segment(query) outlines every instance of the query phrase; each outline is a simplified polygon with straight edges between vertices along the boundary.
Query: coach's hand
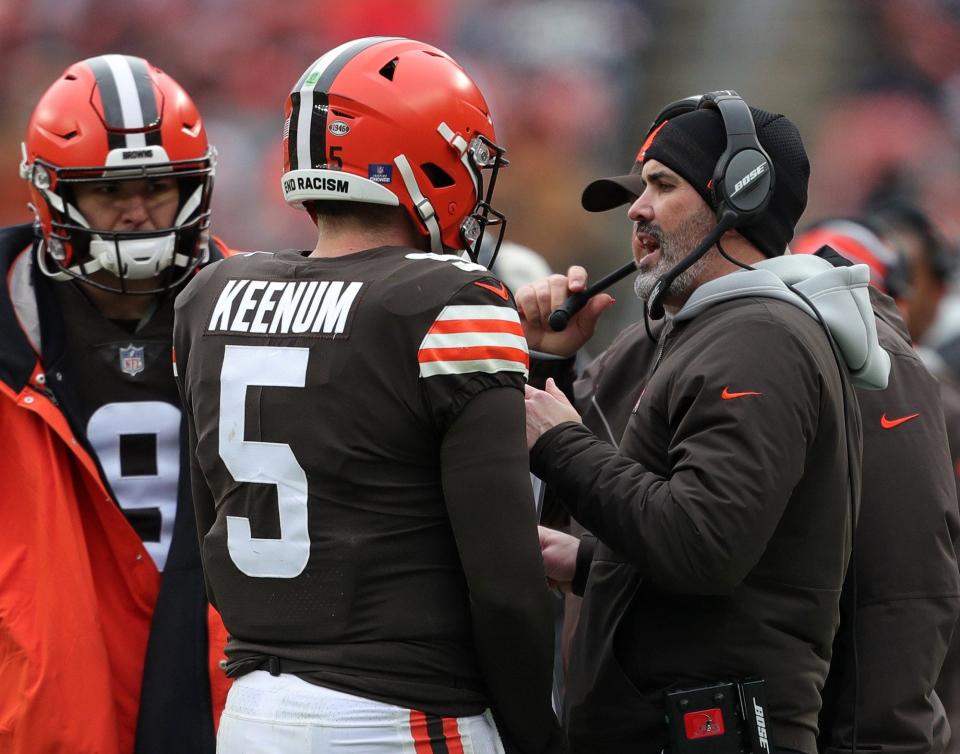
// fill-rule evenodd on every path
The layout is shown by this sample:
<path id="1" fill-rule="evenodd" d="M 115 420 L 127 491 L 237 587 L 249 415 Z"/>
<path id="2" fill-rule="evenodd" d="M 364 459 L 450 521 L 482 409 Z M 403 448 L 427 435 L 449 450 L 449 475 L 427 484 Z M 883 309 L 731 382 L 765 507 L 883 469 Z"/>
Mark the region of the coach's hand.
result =
<path id="1" fill-rule="evenodd" d="M 583 291 L 587 286 L 587 271 L 583 267 L 575 265 L 570 267 L 566 276 L 555 274 L 523 286 L 516 293 L 515 298 L 528 344 L 531 349 L 562 356 L 571 356 L 592 337 L 598 320 L 604 310 L 614 303 L 614 299 L 607 293 L 597 294 L 576 314 L 571 318 L 566 329 L 560 332 L 553 332 L 548 322 L 551 312 L 563 303 L 570 294 Z"/>
<path id="2" fill-rule="evenodd" d="M 532 448 L 541 435 L 553 427 L 565 422 L 571 421 L 582 423 L 582 419 L 565 395 L 556 385 L 553 378 L 548 378 L 544 390 L 535 389 L 529 385 L 525 386 L 526 430 L 528 449 Z"/>
<path id="3" fill-rule="evenodd" d="M 579 546 L 579 540 L 575 537 L 559 531 L 540 526 L 538 527 L 539 539 L 545 574 L 549 586 L 565 592 L 570 592 L 576 568 L 576 558 Z"/>

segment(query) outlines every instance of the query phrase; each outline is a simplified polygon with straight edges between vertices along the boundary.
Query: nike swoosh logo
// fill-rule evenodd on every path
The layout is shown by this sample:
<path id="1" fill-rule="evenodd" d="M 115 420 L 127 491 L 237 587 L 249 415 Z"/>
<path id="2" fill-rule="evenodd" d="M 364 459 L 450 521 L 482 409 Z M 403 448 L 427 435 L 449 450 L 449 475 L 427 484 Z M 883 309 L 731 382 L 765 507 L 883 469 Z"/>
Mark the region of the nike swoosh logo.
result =
<path id="1" fill-rule="evenodd" d="M 890 429 L 903 424 L 919 416 L 919 412 L 911 415 L 906 416 L 895 419 L 889 419 L 883 414 L 880 421 L 882 429 Z"/>
<path id="2" fill-rule="evenodd" d="M 724 400 L 728 400 L 750 396 L 758 396 L 763 393 L 750 391 L 740 392 L 730 392 L 728 386 L 725 386 L 721 394 L 721 398 Z"/>
<path id="3" fill-rule="evenodd" d="M 505 301 L 509 300 L 509 292 L 506 286 L 500 281 L 499 288 L 479 281 L 475 281 L 475 285 L 490 291 Z"/>

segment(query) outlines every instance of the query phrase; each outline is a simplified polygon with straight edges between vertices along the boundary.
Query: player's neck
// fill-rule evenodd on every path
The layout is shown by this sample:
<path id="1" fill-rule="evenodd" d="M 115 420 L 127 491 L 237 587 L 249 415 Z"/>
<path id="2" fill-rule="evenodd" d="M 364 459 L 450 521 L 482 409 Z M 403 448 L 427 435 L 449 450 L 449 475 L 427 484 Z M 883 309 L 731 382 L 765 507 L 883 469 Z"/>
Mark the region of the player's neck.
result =
<path id="1" fill-rule="evenodd" d="M 395 227 L 383 227 L 373 230 L 356 225 L 333 228 L 320 227 L 317 243 L 310 256 L 315 257 L 340 257 L 373 248 L 385 246 L 400 246 L 414 248 L 419 248 L 424 244 L 419 238 L 414 236 L 406 224 L 399 224 Z"/>
<path id="2" fill-rule="evenodd" d="M 145 294 L 137 295 L 112 292 L 81 282 L 79 286 L 83 293 L 94 306 L 105 318 L 113 320 L 140 320 L 146 313 L 151 306 L 154 296 Z M 130 290 L 147 290 L 158 286 L 155 277 L 147 280 L 133 280 L 125 282 Z M 116 284 L 115 277 L 111 283 Z"/>

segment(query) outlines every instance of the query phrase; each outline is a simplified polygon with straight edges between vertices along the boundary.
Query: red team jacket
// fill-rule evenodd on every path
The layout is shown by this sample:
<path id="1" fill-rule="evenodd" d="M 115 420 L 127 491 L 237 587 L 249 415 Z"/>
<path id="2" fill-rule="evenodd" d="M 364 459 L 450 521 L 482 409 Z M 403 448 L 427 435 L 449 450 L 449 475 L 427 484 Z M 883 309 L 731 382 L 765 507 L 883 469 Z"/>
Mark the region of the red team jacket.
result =
<path id="1" fill-rule="evenodd" d="M 2 254 L 5 283 L 0 300 L 0 426 L 3 438 L 0 462 L 0 676 L 0 752 L 19 754 L 53 751 L 80 754 L 130 754 L 134 748 L 145 654 L 161 576 L 139 538 L 110 494 L 93 457 L 74 436 L 66 417 L 45 387 L 46 377 L 34 347 L 32 364 L 14 338 L 31 343 L 30 329 L 39 332 L 38 322 L 24 321 L 12 302 L 33 296 L 29 272 L 30 242 L 16 255 Z M 227 634 L 212 607 L 208 614 L 210 679 L 215 722 L 219 719 L 230 681 L 219 667 Z M 9 251 L 13 240 L 8 234 L 29 226 L 3 230 L 0 251 Z"/>

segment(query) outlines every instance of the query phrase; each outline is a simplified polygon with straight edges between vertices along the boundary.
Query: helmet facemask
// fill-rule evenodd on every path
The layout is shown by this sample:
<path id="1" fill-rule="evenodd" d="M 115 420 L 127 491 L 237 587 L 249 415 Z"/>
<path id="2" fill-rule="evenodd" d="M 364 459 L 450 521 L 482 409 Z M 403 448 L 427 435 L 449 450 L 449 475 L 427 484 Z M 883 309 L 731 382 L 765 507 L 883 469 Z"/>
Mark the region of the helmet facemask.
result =
<path id="1" fill-rule="evenodd" d="M 158 161 L 136 166 L 57 167 L 38 158 L 33 164 L 23 166 L 22 171 L 46 204 L 50 218 L 50 225 L 37 256 L 41 272 L 57 280 L 78 279 L 100 289 L 116 293 L 148 295 L 162 292 L 178 286 L 203 259 L 206 253 L 210 219 L 210 203 L 215 165 L 215 152 L 211 147 L 202 160 Z M 140 231 L 118 231 L 93 227 L 77 206 L 75 190 L 78 186 L 116 182 L 147 181 L 172 178 L 176 183 L 178 194 L 176 215 L 169 227 Z M 156 285 L 148 288 L 131 287 L 129 281 L 157 278 Z M 118 279 L 115 285 L 102 275 L 92 276 L 100 270 L 105 270 Z"/>
<path id="2" fill-rule="evenodd" d="M 492 268 L 504 237 L 506 226 L 506 216 L 491 206 L 493 194 L 500 169 L 509 165 L 505 157 L 505 149 L 496 144 L 482 135 L 476 135 L 466 151 L 469 172 L 475 179 L 478 200 L 473 210 L 464 219 L 461 225 L 461 233 L 464 243 L 464 248 L 472 261 L 477 262 L 488 226 L 497 234 L 488 266 Z M 484 171 L 489 171 L 489 180 L 484 194 Z"/>

